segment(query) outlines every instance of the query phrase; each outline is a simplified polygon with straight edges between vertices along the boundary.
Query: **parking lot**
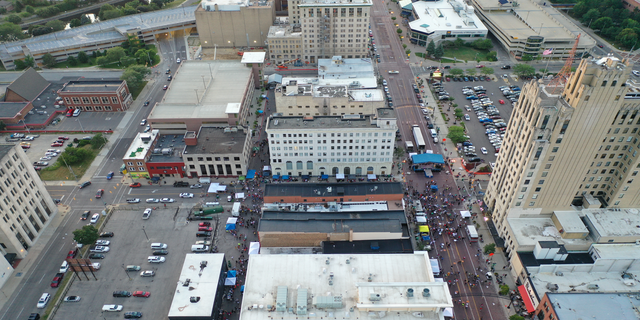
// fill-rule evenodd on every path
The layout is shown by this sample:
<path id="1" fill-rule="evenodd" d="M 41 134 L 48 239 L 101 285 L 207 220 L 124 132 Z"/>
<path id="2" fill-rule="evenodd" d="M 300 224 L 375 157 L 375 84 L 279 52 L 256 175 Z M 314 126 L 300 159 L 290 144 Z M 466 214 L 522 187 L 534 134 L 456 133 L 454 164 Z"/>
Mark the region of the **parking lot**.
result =
<path id="1" fill-rule="evenodd" d="M 114 212 L 103 231 L 112 231 L 116 234 L 111 238 L 100 238 L 110 241 L 110 251 L 104 254 L 106 258 L 91 260 L 101 263 L 101 269 L 95 272 L 97 281 L 90 274 L 88 279 L 80 273 L 80 280 L 76 280 L 64 296 L 75 295 L 82 297 L 80 302 L 62 302 L 57 315 L 62 315 L 66 319 L 120 319 L 125 311 L 140 311 L 145 319 L 165 319 L 172 300 L 175 282 L 179 275 L 185 254 L 191 252 L 191 245 L 204 238 L 196 238 L 195 234 L 199 224 L 195 221 L 190 223 L 186 220 L 188 211 L 195 202 L 178 205 L 174 204 L 166 208 L 158 204 L 150 204 L 145 207 L 157 207 L 147 221 L 142 219 L 144 204 L 134 205 L 124 205 Z M 147 258 L 152 255 L 151 243 L 167 243 L 166 263 L 148 263 Z M 150 297 L 113 297 L 113 291 L 146 291 L 150 292 Z M 124 305 L 122 312 L 101 312 L 104 304 Z M 155 277 L 142 277 L 140 273 L 147 270 L 155 271 Z M 136 265 L 141 267 L 140 271 L 125 271 L 126 265 Z M 215 229 L 216 220 L 211 221 Z"/>
<path id="2" fill-rule="evenodd" d="M 469 116 L 469 121 L 463 118 L 470 141 L 473 145 L 478 158 L 482 159 L 486 163 L 495 162 L 496 158 L 495 148 L 490 141 L 484 125 L 480 122 L 471 102 L 463 92 L 463 87 L 472 87 L 482 86 L 486 93 L 486 98 L 490 100 L 499 113 L 499 115 L 507 124 L 514 106 L 503 94 L 499 87 L 504 86 L 517 86 L 521 88 L 524 83 L 523 81 L 519 81 L 515 75 L 509 74 L 505 79 L 500 72 L 505 70 L 496 70 L 498 74 L 491 76 L 491 81 L 443 81 L 442 85 L 444 89 L 454 101 L 450 104 L 458 104 L 458 108 L 462 109 L 464 114 Z M 449 111 L 447 105 L 441 109 L 451 115 L 453 110 Z M 461 149 L 458 156 L 465 156 L 465 152 Z M 481 153 L 481 148 L 486 148 L 487 154 Z M 487 113 L 487 107 L 483 107 L 483 112 Z M 500 133 L 498 128 L 496 128 L 496 135 Z M 499 103 L 499 100 L 503 100 L 504 104 Z M 468 159 L 473 157 L 464 157 Z M 435 97 L 437 100 L 437 93 Z"/>
<path id="3" fill-rule="evenodd" d="M 93 133 L 68 135 L 64 134 L 42 134 L 38 136 L 37 134 L 30 135 L 29 133 L 25 133 L 25 137 L 36 137 L 29 141 L 20 141 L 19 143 L 27 144 L 29 148 L 24 149 L 31 163 L 38 162 L 38 161 L 47 162 L 51 165 L 59 158 L 56 156 L 50 156 L 51 159 L 40 159 L 45 157 L 45 153 L 50 149 L 60 150 L 61 152 L 68 146 L 69 142 L 73 142 L 74 138 L 81 139 L 84 137 L 93 137 Z M 64 141 L 64 145 L 55 147 L 51 146 L 56 140 L 62 140 L 57 137 L 65 137 L 70 139 Z"/>

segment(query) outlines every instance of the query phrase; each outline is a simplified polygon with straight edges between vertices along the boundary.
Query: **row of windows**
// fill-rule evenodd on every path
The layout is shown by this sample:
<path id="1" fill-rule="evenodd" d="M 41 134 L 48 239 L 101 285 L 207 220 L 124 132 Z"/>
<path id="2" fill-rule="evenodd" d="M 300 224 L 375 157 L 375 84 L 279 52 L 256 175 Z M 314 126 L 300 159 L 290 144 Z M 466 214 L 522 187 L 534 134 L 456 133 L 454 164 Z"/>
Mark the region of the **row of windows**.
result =
<path id="1" fill-rule="evenodd" d="M 79 106 L 75 106 L 70 108 L 77 109 L 78 109 L 86 111 L 95 111 L 111 111 L 114 109 L 110 106 L 84 106 L 86 107 Z"/>
<path id="2" fill-rule="evenodd" d="M 347 9 L 348 9 L 348 17 L 358 17 L 367 16 L 366 12 L 363 13 L 363 8 L 329 8 L 324 8 L 324 16 L 322 8 L 308 8 L 305 13 L 303 17 L 309 17 L 313 18 L 315 16 L 323 18 L 338 17 L 338 9 L 339 11 L 339 17 L 347 17 Z M 352 22 L 353 19 L 350 19 L 350 22 Z"/>
<path id="3" fill-rule="evenodd" d="M 367 152 L 353 152 L 332 152 L 328 153 L 324 152 L 324 153 L 319 152 L 316 156 L 328 156 L 329 153 L 331 157 L 332 156 L 366 156 L 372 156 L 370 155 L 376 156 L 378 155 L 376 151 L 372 152 L 371 151 Z M 314 153 L 309 153 L 303 152 L 297 153 L 284 153 L 284 157 L 289 157 L 314 156 Z M 275 158 L 275 157 L 279 157 L 283 156 L 283 153 L 272 153 L 271 156 Z M 387 156 L 391 155 L 391 152 L 379 152 L 381 156 L 387 155 Z"/>
<path id="4" fill-rule="evenodd" d="M 230 161 L 230 157 L 206 157 L 206 161 Z M 205 157 L 197 157 L 197 161 L 204 161 Z M 192 162 L 194 158 L 192 157 L 187 157 L 187 161 Z M 240 157 L 233 157 L 234 161 L 240 161 Z"/>
<path id="5" fill-rule="evenodd" d="M 302 133 L 298 134 L 294 133 L 283 133 L 282 136 L 284 138 L 299 138 L 314 137 L 313 133 Z M 339 133 L 329 133 L 329 137 L 361 137 L 361 133 L 357 132 L 358 133 L 349 132 L 351 133 L 344 133 L 337 132 Z M 362 137 L 378 137 L 379 133 L 377 132 L 370 132 L 366 133 L 362 133 Z M 315 137 L 327 137 L 327 133 L 316 133 Z M 385 137 L 386 136 L 392 137 L 393 133 L 382 132 L 381 136 Z M 274 134 L 270 134 L 270 138 L 280 138 L 282 134 Z"/>
<path id="6" fill-rule="evenodd" d="M 69 97 L 65 97 L 65 100 L 67 104 L 80 104 L 82 100 L 82 104 L 108 104 L 109 102 L 109 98 L 111 99 L 111 103 L 114 104 L 119 104 L 118 98 L 115 96 L 107 97 L 104 96 L 100 97 L 71 97 L 71 100 Z"/>
<path id="7" fill-rule="evenodd" d="M 344 162 L 342 163 L 375 162 L 390 162 L 392 158 L 377 158 L 329 158 L 317 159 L 316 163 L 329 163 L 327 162 L 335 163 Z M 293 170 L 293 165 L 292 161 L 286 161 L 286 170 Z M 302 162 L 298 161 L 296 164 L 297 170 L 302 170 Z M 307 169 L 312 169 L 313 162 L 307 161 Z M 282 163 L 282 159 L 273 159 L 272 162 L 275 163 Z"/>

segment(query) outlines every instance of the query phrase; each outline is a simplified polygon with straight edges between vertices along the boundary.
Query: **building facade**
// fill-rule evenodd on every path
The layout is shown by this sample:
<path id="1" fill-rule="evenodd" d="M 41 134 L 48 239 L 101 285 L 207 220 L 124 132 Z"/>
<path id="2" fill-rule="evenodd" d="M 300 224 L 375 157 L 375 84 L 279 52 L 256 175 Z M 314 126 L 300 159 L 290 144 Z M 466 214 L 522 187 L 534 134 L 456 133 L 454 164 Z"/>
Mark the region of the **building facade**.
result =
<path id="1" fill-rule="evenodd" d="M 391 108 L 381 108 L 373 115 L 362 115 L 285 117 L 287 116 L 272 117 L 267 121 L 266 130 L 269 143 L 270 163 L 274 175 L 300 176 L 304 175 L 315 176 L 344 174 L 361 176 L 370 174 L 383 175 L 391 174 L 393 159 L 393 152 L 397 127 L 395 111 Z"/>
<path id="2" fill-rule="evenodd" d="M 485 197 L 485 202 L 490 210 L 499 233 L 508 243 L 511 239 L 507 231 L 506 218 L 530 215 L 549 215 L 555 210 L 570 210 L 573 206 L 626 208 L 640 206 L 640 180 L 635 178 L 640 170 L 638 155 L 640 131 L 640 103 L 626 85 L 631 69 L 628 63 L 608 56 L 593 63 L 584 59 L 563 88 L 556 89 L 558 93 L 552 94 L 554 88 L 532 82 L 524 86 L 510 122 Z"/>
<path id="3" fill-rule="evenodd" d="M 303 63 L 317 63 L 318 59 L 340 56 L 347 58 L 361 58 L 368 57 L 368 36 L 370 12 L 373 2 L 364 0 L 295 0 L 289 2 L 288 10 L 290 23 L 301 26 L 303 42 Z"/>
<path id="4" fill-rule="evenodd" d="M 48 225 L 53 217 L 58 211 L 57 207 L 32 165 L 26 154 L 18 144 L 0 144 L 0 196 L 3 200 L 0 204 L 0 212 L 2 219 L 0 226 L 0 251 L 4 257 L 10 255 L 18 259 L 25 258 L 28 252 Z"/>
<path id="5" fill-rule="evenodd" d="M 247 174 L 249 160 L 251 157 L 251 135 L 248 129 L 241 127 L 216 128 L 210 127 L 201 127 L 197 135 L 195 132 L 188 132 L 185 136 L 186 146 L 183 157 L 186 173 L 189 177 L 235 177 L 242 176 Z"/>
<path id="6" fill-rule="evenodd" d="M 271 26 L 267 37 L 268 57 L 271 62 L 280 65 L 285 65 L 289 63 L 301 61 L 303 49 L 302 42 L 302 33 L 300 27 L 288 26 Z"/>
<path id="7" fill-rule="evenodd" d="M 262 47 L 266 43 L 269 30 L 275 19 L 275 8 L 272 1 L 263 0 L 259 1 L 255 1 L 243 0 L 239 1 L 219 0 L 205 0 L 199 5 L 195 13 L 196 23 L 202 48 L 229 47 Z"/>
<path id="8" fill-rule="evenodd" d="M 133 98 L 129 91 L 126 81 L 120 80 L 80 80 L 76 81 L 71 81 L 67 83 L 58 91 L 58 95 L 64 100 L 65 104 L 68 108 L 91 112 L 101 112 L 126 111 L 133 102 Z"/>

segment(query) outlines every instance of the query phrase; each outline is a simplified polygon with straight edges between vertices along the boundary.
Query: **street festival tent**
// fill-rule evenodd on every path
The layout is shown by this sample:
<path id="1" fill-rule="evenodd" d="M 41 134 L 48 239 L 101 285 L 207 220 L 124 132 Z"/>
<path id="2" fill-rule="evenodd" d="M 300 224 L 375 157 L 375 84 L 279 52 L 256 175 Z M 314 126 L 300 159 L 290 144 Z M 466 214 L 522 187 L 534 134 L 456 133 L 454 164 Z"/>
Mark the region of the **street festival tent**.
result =
<path id="1" fill-rule="evenodd" d="M 426 217 L 422 216 L 417 216 L 416 219 L 417 223 L 424 223 L 426 224 L 427 222 Z"/>
<path id="2" fill-rule="evenodd" d="M 235 195 L 235 199 L 244 199 L 244 193 L 236 193 Z"/>
<path id="3" fill-rule="evenodd" d="M 236 228 L 236 226 L 237 218 L 228 218 L 227 222 L 226 223 L 225 230 L 235 230 Z"/>
<path id="4" fill-rule="evenodd" d="M 218 183 L 213 183 L 211 184 L 210 184 L 208 189 L 208 193 L 215 193 L 222 192 L 226 191 L 226 187 L 225 185 L 221 185 Z"/>
<path id="5" fill-rule="evenodd" d="M 236 270 L 230 270 L 227 272 L 227 276 L 225 280 L 225 286 L 233 286 L 236 284 L 237 278 L 236 279 L 237 274 Z"/>
<path id="6" fill-rule="evenodd" d="M 470 211 L 460 211 L 460 214 L 462 218 L 470 218 L 471 216 L 471 215 Z"/>
<path id="7" fill-rule="evenodd" d="M 250 245 L 248 253 L 249 255 L 254 254 L 259 254 L 260 247 L 260 243 L 258 242 L 251 242 Z"/>
<path id="8" fill-rule="evenodd" d="M 444 159 L 442 155 L 440 154 L 433 154 L 426 153 L 422 154 L 412 155 L 412 162 L 415 164 L 432 163 L 441 164 L 445 164 Z"/>

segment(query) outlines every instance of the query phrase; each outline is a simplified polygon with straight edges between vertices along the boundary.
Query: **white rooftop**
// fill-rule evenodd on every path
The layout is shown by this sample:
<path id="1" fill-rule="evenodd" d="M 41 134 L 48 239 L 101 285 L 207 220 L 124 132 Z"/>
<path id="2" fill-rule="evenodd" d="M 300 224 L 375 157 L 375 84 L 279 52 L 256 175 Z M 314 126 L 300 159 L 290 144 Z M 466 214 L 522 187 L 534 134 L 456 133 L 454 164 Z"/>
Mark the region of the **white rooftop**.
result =
<path id="1" fill-rule="evenodd" d="M 139 132 L 136 136 L 130 145 L 128 149 L 123 158 L 123 160 L 143 160 L 151 147 L 152 143 L 156 138 L 159 133 L 159 130 L 152 130 L 146 133 Z M 145 143 L 145 141 L 149 141 L 149 143 Z"/>
<path id="2" fill-rule="evenodd" d="M 529 246 L 532 248 L 540 241 L 557 241 L 560 245 L 570 246 L 569 251 L 573 248 L 582 247 L 585 251 L 591 245 L 592 241 L 588 239 L 563 239 L 560 233 L 553 223 L 552 218 L 543 217 L 538 218 L 507 218 L 507 222 L 513 231 L 512 233 L 520 247 Z"/>
<path id="3" fill-rule="evenodd" d="M 470 31 L 478 31 L 479 34 L 487 34 L 487 29 L 474 12 L 474 8 L 461 1 L 418 1 L 413 3 L 413 10 L 418 16 L 415 20 L 410 22 L 411 29 L 426 33 L 430 33 L 438 31 L 453 31 L 458 32 L 463 31 L 466 33 Z"/>
<path id="4" fill-rule="evenodd" d="M 211 61 L 205 60 L 191 60 L 182 62 L 173 80 L 169 83 L 169 87 L 162 101 L 155 106 L 148 118 L 153 119 L 208 118 L 227 118 L 226 112 L 230 103 L 242 103 L 248 85 L 252 70 L 237 60 L 226 61 L 220 60 Z"/>
<path id="5" fill-rule="evenodd" d="M 592 251 L 596 254 L 591 256 L 595 256 L 594 259 L 603 259 L 622 260 L 626 260 L 630 261 L 632 259 L 640 260 L 640 245 L 633 243 L 608 243 L 604 244 L 593 244 L 590 252 Z"/>
<path id="6" fill-rule="evenodd" d="M 432 273 L 428 255 L 425 251 L 412 254 L 384 254 L 332 255 L 312 254 L 252 255 L 249 260 L 240 320 L 261 320 L 268 319 L 291 320 L 308 318 L 319 319 L 329 318 L 333 319 L 346 318 L 366 320 L 371 319 L 380 319 L 382 311 L 390 319 L 443 319 L 442 309 L 453 306 L 452 299 L 445 282 L 436 282 Z M 423 296 L 423 289 L 428 289 L 428 297 Z M 412 289 L 413 297 L 407 295 L 408 289 Z"/>
<path id="7" fill-rule="evenodd" d="M 613 209 L 600 208 L 596 209 L 586 209 L 582 210 L 586 219 L 588 219 L 601 237 L 638 236 L 640 240 L 640 217 L 639 210 L 634 208 L 628 209 L 618 209 L 621 211 L 616 211 Z"/>
<path id="8" fill-rule="evenodd" d="M 267 52 L 244 52 L 242 58 L 241 62 L 244 63 L 263 63 L 265 59 L 266 53 Z"/>
<path id="9" fill-rule="evenodd" d="M 384 95 L 382 89 L 359 89 L 357 90 L 349 90 L 348 93 L 354 101 L 384 101 Z"/>
<path id="10" fill-rule="evenodd" d="M 547 284 L 555 284 L 559 286 L 556 292 L 616 292 L 620 293 L 629 292 L 636 292 L 640 291 L 640 285 L 637 281 L 629 279 L 623 279 L 620 272 L 572 272 L 566 271 L 556 274 L 555 269 L 554 272 L 545 272 L 537 273 L 529 278 L 535 288 L 536 292 L 540 298 L 547 292 L 554 292 L 547 289 Z M 597 290 L 587 288 L 587 286 L 592 284 L 599 285 Z M 640 273 L 636 272 L 628 272 L 635 278 L 639 277 Z"/>
<path id="11" fill-rule="evenodd" d="M 390 209 L 386 201 L 381 201 L 379 202 L 358 202 L 340 203 L 318 204 L 314 205 L 310 204 L 305 208 L 305 212 L 342 212 L 365 211 L 386 211 Z M 299 204 L 295 203 L 288 204 L 286 203 L 265 203 L 262 208 L 263 211 L 277 211 L 284 208 L 296 207 Z"/>
<path id="12" fill-rule="evenodd" d="M 336 6 L 342 4 L 351 6 L 355 5 L 362 6 L 372 6 L 373 1 L 367 0 L 302 0 L 299 2 L 299 6 Z"/>
<path id="13" fill-rule="evenodd" d="M 168 316 L 169 318 L 174 317 L 188 317 L 195 318 L 213 316 L 213 309 L 217 290 L 224 262 L 224 253 L 217 253 L 215 254 L 186 254 L 185 258 Z M 190 300 L 191 297 L 200 297 L 199 302 L 193 304 Z M 201 269 L 201 266 L 201 261 L 207 261 L 207 266 Z M 189 284 L 186 288 L 184 285 L 188 278 L 190 280 Z"/>
<path id="14" fill-rule="evenodd" d="M 374 71 L 373 63 L 370 58 L 350 59 L 343 58 L 340 56 L 336 56 L 331 59 L 318 59 L 318 77 L 320 84 L 335 85 L 350 85 L 360 81 L 360 84 L 356 87 L 377 88 L 377 80 Z"/>
<path id="15" fill-rule="evenodd" d="M 300 31 L 293 32 L 293 28 L 291 26 L 287 25 L 288 26 L 271 26 L 269 29 L 268 37 L 296 37 L 301 38 L 301 36 L 302 32 Z"/>
<path id="16" fill-rule="evenodd" d="M 565 232 L 570 233 L 587 233 L 589 232 L 583 221 L 581 220 L 580 215 L 578 211 L 554 211 L 554 215 Z"/>

